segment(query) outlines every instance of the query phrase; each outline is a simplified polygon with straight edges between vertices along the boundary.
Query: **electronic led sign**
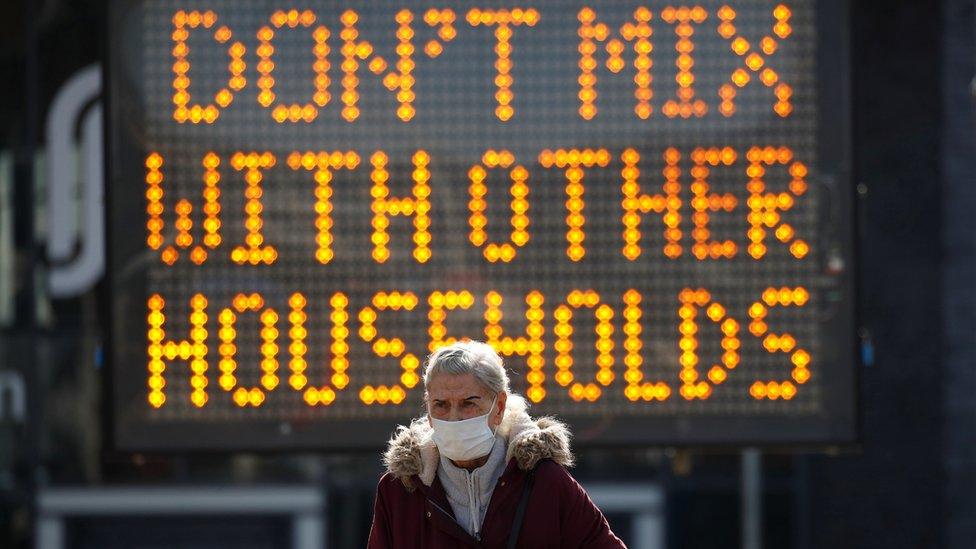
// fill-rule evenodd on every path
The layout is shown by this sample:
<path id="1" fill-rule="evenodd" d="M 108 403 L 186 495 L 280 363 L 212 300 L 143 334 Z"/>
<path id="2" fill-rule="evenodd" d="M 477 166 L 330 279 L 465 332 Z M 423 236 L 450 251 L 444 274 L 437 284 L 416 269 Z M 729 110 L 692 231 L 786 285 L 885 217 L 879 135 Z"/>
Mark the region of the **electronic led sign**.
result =
<path id="1" fill-rule="evenodd" d="M 433 348 L 460 338 L 485 339 L 503 355 L 516 391 L 527 398 L 534 414 L 555 414 L 572 423 L 578 444 L 812 443 L 851 440 L 855 431 L 852 248 L 844 6 L 810 1 L 584 2 L 545 0 L 516 5 L 506 3 L 145 0 L 113 3 L 108 77 L 109 129 L 110 360 L 115 443 L 122 449 L 332 449 L 380 447 L 396 425 L 423 413 L 422 367 Z"/>

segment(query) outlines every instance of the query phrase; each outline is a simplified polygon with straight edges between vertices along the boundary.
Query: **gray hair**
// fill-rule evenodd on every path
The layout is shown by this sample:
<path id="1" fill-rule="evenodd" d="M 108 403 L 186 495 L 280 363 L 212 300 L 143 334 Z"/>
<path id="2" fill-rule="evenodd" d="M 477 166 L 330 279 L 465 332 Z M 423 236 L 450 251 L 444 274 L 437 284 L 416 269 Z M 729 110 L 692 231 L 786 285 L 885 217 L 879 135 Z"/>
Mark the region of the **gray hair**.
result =
<path id="1" fill-rule="evenodd" d="M 503 366 L 502 360 L 498 353 L 488 344 L 477 341 L 460 341 L 453 344 L 440 347 L 429 355 L 423 376 L 425 388 L 424 400 L 428 400 L 428 394 L 426 388 L 434 375 L 444 373 L 452 375 L 472 374 L 479 383 L 494 394 L 500 392 L 510 393 L 510 384 L 508 375 Z"/>

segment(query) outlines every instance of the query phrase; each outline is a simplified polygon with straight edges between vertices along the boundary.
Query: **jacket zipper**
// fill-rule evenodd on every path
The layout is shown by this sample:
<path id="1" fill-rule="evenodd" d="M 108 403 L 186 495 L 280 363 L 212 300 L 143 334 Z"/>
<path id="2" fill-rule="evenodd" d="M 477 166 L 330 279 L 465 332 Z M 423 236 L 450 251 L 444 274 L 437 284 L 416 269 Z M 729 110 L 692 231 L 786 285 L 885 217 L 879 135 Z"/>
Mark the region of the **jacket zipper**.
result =
<path id="1" fill-rule="evenodd" d="M 467 472 L 467 481 L 469 493 L 474 501 L 474 508 L 469 510 L 471 514 L 471 518 L 472 524 L 478 524 L 480 517 L 479 503 L 477 500 L 473 483 L 474 477 L 473 473 Z M 472 528 L 474 531 L 474 537 L 480 542 L 480 525 L 476 528 Z"/>
<path id="2" fill-rule="evenodd" d="M 428 497 L 427 501 L 433 506 L 447 518 L 456 523 L 455 519 L 444 509 L 434 501 Z M 480 544 L 481 540 L 480 533 L 476 533 L 475 538 Z"/>
<path id="3" fill-rule="evenodd" d="M 449 513 L 440 506 L 434 501 L 433 500 L 428 498 L 428 501 L 438 510 L 453 521 L 455 521 L 454 520 Z"/>

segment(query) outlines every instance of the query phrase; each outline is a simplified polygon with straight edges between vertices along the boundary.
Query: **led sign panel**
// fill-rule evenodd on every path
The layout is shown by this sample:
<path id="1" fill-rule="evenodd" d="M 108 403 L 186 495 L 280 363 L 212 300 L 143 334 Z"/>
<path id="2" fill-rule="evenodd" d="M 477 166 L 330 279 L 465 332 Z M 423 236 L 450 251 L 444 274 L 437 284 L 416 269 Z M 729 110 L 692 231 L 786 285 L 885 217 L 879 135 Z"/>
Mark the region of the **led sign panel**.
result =
<path id="1" fill-rule="evenodd" d="M 516 391 L 533 404 L 533 413 L 556 414 L 572 423 L 580 444 L 670 444 L 850 441 L 854 433 L 853 263 L 842 6 L 803 1 L 581 3 L 547 0 L 521 5 L 498 3 L 195 1 L 115 2 L 107 85 L 109 106 L 110 359 L 115 440 L 120 449 L 335 449 L 380 446 L 396 425 L 423 412 L 422 362 L 434 347 L 461 338 L 485 339 L 503 355 Z"/>

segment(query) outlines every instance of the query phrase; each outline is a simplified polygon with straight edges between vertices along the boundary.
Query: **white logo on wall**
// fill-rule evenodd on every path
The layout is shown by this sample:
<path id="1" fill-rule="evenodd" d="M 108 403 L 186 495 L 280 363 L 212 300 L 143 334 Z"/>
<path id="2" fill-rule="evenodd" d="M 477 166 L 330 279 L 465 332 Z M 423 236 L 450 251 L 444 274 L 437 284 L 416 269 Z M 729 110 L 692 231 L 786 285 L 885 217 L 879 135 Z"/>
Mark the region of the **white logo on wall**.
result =
<path id="1" fill-rule="evenodd" d="M 68 297 L 82 294 L 93 286 L 104 273 L 104 211 L 103 204 L 104 182 L 101 104 L 97 100 L 101 92 L 101 68 L 96 64 L 77 72 L 57 93 L 47 120 L 48 218 L 48 242 L 47 253 L 50 264 L 50 290 L 53 297 Z M 80 132 L 76 140 L 75 127 L 80 127 Z"/>

